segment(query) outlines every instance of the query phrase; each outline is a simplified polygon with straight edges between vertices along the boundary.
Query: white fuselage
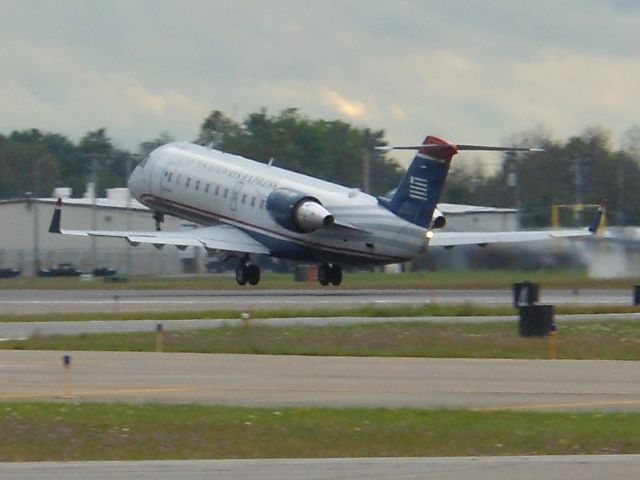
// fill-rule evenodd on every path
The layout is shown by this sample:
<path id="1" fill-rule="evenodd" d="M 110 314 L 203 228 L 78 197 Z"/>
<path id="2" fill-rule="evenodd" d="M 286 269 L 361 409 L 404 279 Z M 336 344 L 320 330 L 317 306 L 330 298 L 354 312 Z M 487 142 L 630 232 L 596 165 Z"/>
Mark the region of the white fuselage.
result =
<path id="1" fill-rule="evenodd" d="M 128 183 L 135 198 L 153 210 L 170 214 L 204 225 L 210 225 L 222 222 L 239 228 L 269 248 L 274 256 L 294 259 L 351 264 L 382 264 L 409 260 L 426 249 L 425 236 L 426 230 L 400 218 L 379 203 L 376 198 L 360 191 L 237 156 L 187 143 L 172 143 L 157 149 L 135 169 Z M 335 224 L 307 233 L 298 232 L 285 228 L 275 221 L 266 207 L 267 198 L 277 188 L 286 188 L 301 192 L 318 200 L 335 218 Z"/>

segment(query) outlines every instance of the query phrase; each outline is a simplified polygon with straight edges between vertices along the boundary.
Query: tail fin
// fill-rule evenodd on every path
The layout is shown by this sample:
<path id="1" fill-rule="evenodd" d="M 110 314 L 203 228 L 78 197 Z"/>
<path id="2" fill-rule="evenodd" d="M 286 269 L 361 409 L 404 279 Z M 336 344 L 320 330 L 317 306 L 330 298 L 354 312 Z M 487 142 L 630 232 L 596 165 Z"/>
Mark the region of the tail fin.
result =
<path id="1" fill-rule="evenodd" d="M 49 233 L 54 233 L 61 234 L 61 217 L 62 199 L 58 198 L 52 218 L 50 224 L 49 229 Z"/>
<path id="2" fill-rule="evenodd" d="M 452 158 L 457 152 L 457 147 L 440 138 L 428 135 L 423 142 L 424 148 L 420 148 L 387 206 L 393 213 L 410 222 L 425 228 L 429 227 L 435 207 L 439 201 Z"/>

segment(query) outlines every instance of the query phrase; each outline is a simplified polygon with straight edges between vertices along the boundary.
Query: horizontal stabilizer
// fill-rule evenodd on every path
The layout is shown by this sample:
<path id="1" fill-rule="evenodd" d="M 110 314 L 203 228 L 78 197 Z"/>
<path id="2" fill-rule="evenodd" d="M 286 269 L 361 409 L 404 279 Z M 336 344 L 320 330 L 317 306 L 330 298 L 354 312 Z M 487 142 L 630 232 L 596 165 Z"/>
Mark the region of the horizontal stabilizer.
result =
<path id="1" fill-rule="evenodd" d="M 544 149 L 536 148 L 512 147 L 491 146 L 464 144 L 458 144 L 456 145 L 452 145 L 457 151 L 485 151 L 508 152 L 544 152 Z M 420 145 L 398 146 L 379 146 L 374 148 L 380 151 L 403 150 L 422 150 L 438 152 L 446 147 L 440 145 Z"/>

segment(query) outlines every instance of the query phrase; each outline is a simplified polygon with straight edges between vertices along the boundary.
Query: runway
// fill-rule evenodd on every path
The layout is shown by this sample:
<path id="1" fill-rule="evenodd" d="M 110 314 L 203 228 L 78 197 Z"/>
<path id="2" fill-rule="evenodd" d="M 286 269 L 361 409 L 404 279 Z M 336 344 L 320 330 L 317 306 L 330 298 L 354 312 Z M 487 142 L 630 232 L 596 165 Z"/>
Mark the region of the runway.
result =
<path id="1" fill-rule="evenodd" d="M 513 302 L 511 289 L 497 290 L 443 290 L 435 289 L 413 290 L 355 290 L 327 288 L 310 290 L 258 290 L 254 289 L 213 291 L 167 290 L 0 290 L 0 310 L 6 314 L 32 314 L 82 312 L 91 313 L 146 311 L 247 310 L 289 308 L 309 309 L 320 308 L 355 308 L 367 306 L 419 306 L 432 303 L 449 304 L 469 303 L 483 305 L 509 305 Z M 542 289 L 540 303 L 594 305 L 598 304 L 615 305 L 631 305 L 633 296 L 630 290 L 613 289 L 583 290 L 564 290 Z"/>
<path id="2" fill-rule="evenodd" d="M 380 479 L 411 480 L 427 478 L 431 480 L 493 480 L 497 479 L 526 480 L 540 479 L 551 480 L 625 480 L 637 478 L 640 473 L 640 455 L 602 455 L 596 456 L 479 457 L 448 458 L 381 458 L 230 460 L 160 461 L 132 462 L 58 462 L 26 463 L 0 463 L 2 478 L 16 480 L 72 480 L 76 479 L 117 480 L 128 478 L 155 480 L 194 480 L 214 478 L 220 480 L 278 480 L 282 479 L 309 480 L 373 480 Z"/>
<path id="3" fill-rule="evenodd" d="M 72 352 L 72 386 L 66 390 L 75 400 L 214 404 L 263 407 L 310 406 L 334 407 L 461 408 L 482 411 L 501 409 L 532 411 L 640 411 L 640 367 L 637 362 L 611 361 L 564 361 L 392 358 L 324 357 L 253 355 L 223 355 L 122 352 Z M 62 352 L 42 351 L 0 351 L 0 400 L 60 400 L 64 393 L 63 382 Z"/>

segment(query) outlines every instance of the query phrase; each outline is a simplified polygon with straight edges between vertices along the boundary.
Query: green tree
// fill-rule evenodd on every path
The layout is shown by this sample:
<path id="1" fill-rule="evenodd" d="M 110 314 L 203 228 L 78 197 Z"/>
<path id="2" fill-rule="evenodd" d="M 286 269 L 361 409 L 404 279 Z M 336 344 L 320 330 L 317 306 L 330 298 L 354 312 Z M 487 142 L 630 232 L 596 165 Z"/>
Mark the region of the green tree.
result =
<path id="1" fill-rule="evenodd" d="M 173 137 L 168 131 L 163 131 L 156 138 L 145 141 L 140 144 L 138 149 L 140 156 L 144 157 L 150 154 L 152 151 L 161 146 L 174 141 Z"/>
<path id="2" fill-rule="evenodd" d="M 263 162 L 274 161 L 277 166 L 349 186 L 363 186 L 363 162 L 366 154 L 370 155 L 371 188 L 374 193 L 381 194 L 396 186 L 402 173 L 396 163 L 371 151 L 375 145 L 384 145 L 384 132 L 357 128 L 338 120 L 310 120 L 294 108 L 286 109 L 271 117 L 264 108 L 248 115 L 242 125 L 238 125 L 219 111 L 213 111 L 202 124 L 198 138 L 199 143 L 209 144 L 216 148 Z"/>

